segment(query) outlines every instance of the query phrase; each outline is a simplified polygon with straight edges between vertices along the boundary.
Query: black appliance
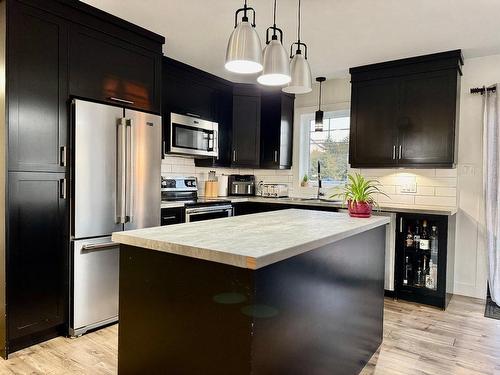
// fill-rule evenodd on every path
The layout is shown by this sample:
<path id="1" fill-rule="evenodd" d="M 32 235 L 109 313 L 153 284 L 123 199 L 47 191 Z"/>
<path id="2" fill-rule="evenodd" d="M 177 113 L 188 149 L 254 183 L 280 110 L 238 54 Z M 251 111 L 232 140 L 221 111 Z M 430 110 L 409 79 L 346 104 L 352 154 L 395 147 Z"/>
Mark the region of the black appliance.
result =
<path id="1" fill-rule="evenodd" d="M 228 189 L 229 195 L 238 196 L 251 196 L 255 195 L 255 175 L 240 175 L 234 174 L 229 176 L 228 181 Z"/>
<path id="2" fill-rule="evenodd" d="M 182 222 L 190 222 L 220 218 L 233 216 L 233 208 L 230 200 L 214 198 L 202 198 L 198 197 L 198 186 L 196 177 L 181 177 L 179 178 L 162 178 L 161 189 L 162 203 L 175 202 L 183 204 L 182 211 L 183 209 Z M 171 217 L 168 215 L 163 215 L 163 211 L 169 210 L 166 208 L 162 210 L 162 216 L 161 225 L 167 225 L 173 223 L 166 219 Z"/>

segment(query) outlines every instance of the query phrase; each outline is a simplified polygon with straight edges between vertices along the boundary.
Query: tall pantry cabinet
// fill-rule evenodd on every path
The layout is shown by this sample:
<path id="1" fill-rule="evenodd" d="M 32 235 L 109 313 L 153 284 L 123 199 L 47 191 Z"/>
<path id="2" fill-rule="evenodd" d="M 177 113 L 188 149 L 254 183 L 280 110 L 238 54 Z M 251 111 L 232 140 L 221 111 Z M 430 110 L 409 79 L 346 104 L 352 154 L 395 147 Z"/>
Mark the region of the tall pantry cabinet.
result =
<path id="1" fill-rule="evenodd" d="M 126 106 L 155 113 L 160 112 L 162 46 L 164 38 L 75 0 L 0 0 L 0 76 L 0 137 L 3 151 L 0 155 L 0 218 L 0 276 L 0 355 L 5 358 L 9 353 L 67 332 L 69 298 L 70 246 L 71 146 L 70 103 L 72 97 L 117 104 L 117 99 L 126 101 Z M 113 77 L 113 84 L 106 84 L 103 77 Z M 130 64 L 115 64 L 126 59 Z"/>

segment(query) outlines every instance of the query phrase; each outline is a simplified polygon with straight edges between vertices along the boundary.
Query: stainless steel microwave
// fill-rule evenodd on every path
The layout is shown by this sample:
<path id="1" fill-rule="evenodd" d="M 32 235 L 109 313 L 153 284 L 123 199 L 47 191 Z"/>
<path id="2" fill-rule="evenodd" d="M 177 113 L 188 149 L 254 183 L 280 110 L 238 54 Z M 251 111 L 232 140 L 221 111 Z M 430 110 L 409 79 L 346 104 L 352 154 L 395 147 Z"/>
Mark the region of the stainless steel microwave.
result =
<path id="1" fill-rule="evenodd" d="M 195 157 L 213 157 L 218 158 L 218 123 L 208 121 L 195 117 L 171 113 L 169 149 L 169 153 L 185 155 L 189 155 Z"/>

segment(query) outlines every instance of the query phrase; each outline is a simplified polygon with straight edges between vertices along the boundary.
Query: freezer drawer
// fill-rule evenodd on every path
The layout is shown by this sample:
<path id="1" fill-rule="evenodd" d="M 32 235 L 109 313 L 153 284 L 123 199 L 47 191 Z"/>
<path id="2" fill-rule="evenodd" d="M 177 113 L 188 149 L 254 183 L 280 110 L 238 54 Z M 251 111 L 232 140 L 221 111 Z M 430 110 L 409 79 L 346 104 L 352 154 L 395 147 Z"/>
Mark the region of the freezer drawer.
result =
<path id="1" fill-rule="evenodd" d="M 103 237 L 96 239 L 74 241 L 73 274 L 73 290 L 72 319 L 69 332 L 71 336 L 79 336 L 88 330 L 117 320 L 118 316 L 119 265 L 119 245 L 111 243 L 111 237 Z"/>

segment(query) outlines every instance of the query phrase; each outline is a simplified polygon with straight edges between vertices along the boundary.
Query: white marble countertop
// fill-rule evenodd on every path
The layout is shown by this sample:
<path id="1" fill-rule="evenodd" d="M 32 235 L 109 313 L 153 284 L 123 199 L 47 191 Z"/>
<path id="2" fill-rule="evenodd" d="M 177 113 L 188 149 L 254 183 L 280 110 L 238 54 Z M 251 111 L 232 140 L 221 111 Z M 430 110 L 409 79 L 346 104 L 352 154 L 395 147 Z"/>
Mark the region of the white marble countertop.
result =
<path id="1" fill-rule="evenodd" d="M 245 202 L 291 204 L 299 206 L 316 206 L 338 208 L 346 208 L 341 202 L 330 202 L 322 200 L 294 198 L 271 198 L 255 196 L 256 197 L 229 197 L 220 197 L 220 199 L 229 200 L 233 203 L 238 203 Z M 457 214 L 457 207 L 441 206 L 406 205 L 399 204 L 384 203 L 379 206 L 381 211 L 391 212 L 412 213 L 430 214 L 450 216 Z M 185 205 L 181 202 L 162 202 L 161 208 L 169 208 L 182 207 Z"/>
<path id="2" fill-rule="evenodd" d="M 389 223 L 389 218 L 376 216 L 366 219 L 351 218 L 345 213 L 341 213 L 295 209 L 286 209 L 277 211 L 159 227 L 113 233 L 112 240 L 118 243 L 200 259 L 222 263 L 244 268 L 257 269 L 311 250 Z"/>

